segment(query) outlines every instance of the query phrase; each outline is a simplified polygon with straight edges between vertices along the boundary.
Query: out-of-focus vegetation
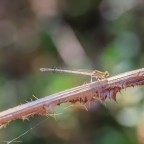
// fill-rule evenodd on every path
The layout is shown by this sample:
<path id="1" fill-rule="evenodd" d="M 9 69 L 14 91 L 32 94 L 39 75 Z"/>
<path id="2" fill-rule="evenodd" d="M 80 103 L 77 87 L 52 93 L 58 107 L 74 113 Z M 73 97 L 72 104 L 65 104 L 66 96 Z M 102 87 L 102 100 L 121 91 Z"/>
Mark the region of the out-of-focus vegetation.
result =
<path id="1" fill-rule="evenodd" d="M 122 72 L 144 67 L 144 3 L 142 0 L 1 0 L 0 3 L 0 111 L 13 107 L 25 102 L 25 100 L 30 101 L 33 95 L 39 98 L 73 87 L 78 86 L 90 80 L 82 76 L 76 76 L 64 74 L 42 73 L 39 70 L 40 67 L 51 67 L 55 66 L 60 68 L 83 69 L 91 69 L 108 70 L 111 76 Z M 66 143 L 83 144 L 135 144 L 144 143 L 144 87 L 136 87 L 122 91 L 122 95 L 117 95 L 118 104 L 112 101 L 106 100 L 106 107 L 99 102 L 98 104 L 90 103 L 88 106 L 90 110 L 88 112 L 80 107 L 65 108 L 71 104 L 63 104 L 55 109 L 56 114 L 63 113 L 56 116 L 56 120 L 50 117 L 45 121 L 18 140 L 24 143 L 43 143 L 62 144 Z M 10 140 L 30 129 L 46 117 L 35 116 L 28 121 L 17 120 L 8 125 L 6 129 L 0 130 L 0 142 Z"/>

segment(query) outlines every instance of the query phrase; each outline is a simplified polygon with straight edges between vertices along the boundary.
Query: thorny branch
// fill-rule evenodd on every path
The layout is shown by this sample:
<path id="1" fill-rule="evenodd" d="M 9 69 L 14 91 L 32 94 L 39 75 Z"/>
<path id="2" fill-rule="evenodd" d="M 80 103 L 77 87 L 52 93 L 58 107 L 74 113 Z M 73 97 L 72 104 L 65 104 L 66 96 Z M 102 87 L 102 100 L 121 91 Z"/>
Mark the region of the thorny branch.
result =
<path id="1" fill-rule="evenodd" d="M 37 114 L 41 115 L 45 115 L 53 109 L 57 105 L 61 105 L 59 104 L 67 102 L 76 103 L 74 102 L 86 103 L 91 101 L 102 100 L 104 101 L 107 98 L 112 99 L 116 101 L 116 94 L 122 90 L 128 87 L 132 87 L 142 85 L 144 85 L 144 68 L 140 69 L 124 73 L 105 79 L 98 81 L 90 83 L 60 92 L 40 99 L 20 105 L 10 109 L 0 112 L 0 128 L 2 128 L 6 126 L 10 121 L 18 119 L 23 119 L 23 120 L 27 119 L 31 116 Z"/>

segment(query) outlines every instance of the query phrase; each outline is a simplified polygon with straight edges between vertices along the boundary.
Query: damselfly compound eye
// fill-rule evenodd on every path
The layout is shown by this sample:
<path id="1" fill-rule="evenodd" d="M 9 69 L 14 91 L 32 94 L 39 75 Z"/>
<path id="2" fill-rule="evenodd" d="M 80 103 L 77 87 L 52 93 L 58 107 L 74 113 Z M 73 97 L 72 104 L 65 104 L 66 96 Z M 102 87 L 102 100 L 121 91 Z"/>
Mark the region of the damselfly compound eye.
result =
<path id="1" fill-rule="evenodd" d="M 108 77 L 109 75 L 108 71 L 105 71 L 105 77 Z"/>

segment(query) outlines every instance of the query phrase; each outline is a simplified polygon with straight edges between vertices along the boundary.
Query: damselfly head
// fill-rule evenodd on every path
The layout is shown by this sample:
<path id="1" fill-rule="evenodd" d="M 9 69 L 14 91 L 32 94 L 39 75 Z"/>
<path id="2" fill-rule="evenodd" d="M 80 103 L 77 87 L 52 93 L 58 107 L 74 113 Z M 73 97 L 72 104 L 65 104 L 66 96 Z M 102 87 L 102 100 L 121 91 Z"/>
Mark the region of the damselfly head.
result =
<path id="1" fill-rule="evenodd" d="M 109 72 L 107 71 L 105 71 L 105 77 L 108 77 L 109 76 Z"/>

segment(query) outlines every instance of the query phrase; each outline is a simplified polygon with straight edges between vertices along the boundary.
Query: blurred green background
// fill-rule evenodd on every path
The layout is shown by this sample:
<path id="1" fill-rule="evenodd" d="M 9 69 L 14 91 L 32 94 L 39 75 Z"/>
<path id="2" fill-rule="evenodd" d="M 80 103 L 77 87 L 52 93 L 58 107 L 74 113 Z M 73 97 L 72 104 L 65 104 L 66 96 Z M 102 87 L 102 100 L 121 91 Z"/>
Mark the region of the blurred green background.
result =
<path id="1" fill-rule="evenodd" d="M 97 69 L 103 71 L 108 70 L 111 76 L 127 71 L 144 67 L 144 1 L 140 0 L 1 0 L 0 3 L 0 111 L 16 106 L 27 101 L 34 100 L 33 95 L 39 98 L 70 88 L 80 85 L 91 80 L 84 76 L 77 76 L 65 74 L 45 73 L 40 72 L 38 68 L 45 67 L 52 67 L 72 69 L 85 69 L 92 70 Z M 33 127 L 34 128 L 18 140 L 24 143 L 39 143 L 64 144 L 68 143 L 73 144 L 144 144 L 144 87 L 127 88 L 122 93 L 117 95 L 118 104 L 110 100 L 106 100 L 106 106 L 100 102 L 96 103 L 90 103 L 88 107 L 88 112 L 82 107 L 78 105 L 67 108 L 70 104 L 63 104 L 55 108 L 56 120 L 48 115 L 47 120 L 36 126 L 40 122 L 47 118 L 46 117 L 36 116 L 27 121 L 17 120 L 11 123 L 4 129 L 0 130 L 0 142 L 11 140 Z"/>

